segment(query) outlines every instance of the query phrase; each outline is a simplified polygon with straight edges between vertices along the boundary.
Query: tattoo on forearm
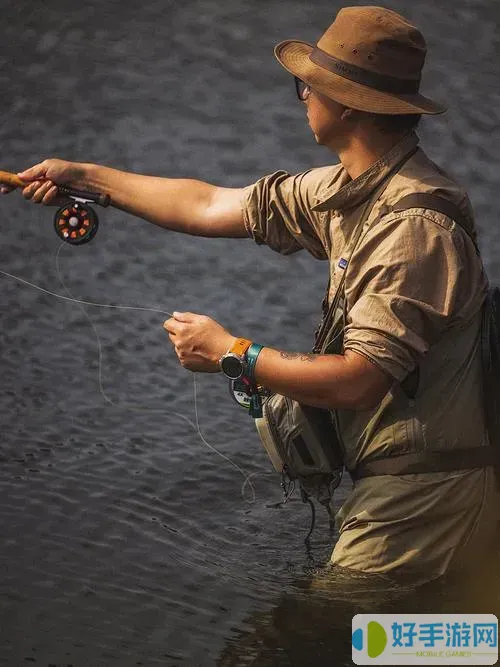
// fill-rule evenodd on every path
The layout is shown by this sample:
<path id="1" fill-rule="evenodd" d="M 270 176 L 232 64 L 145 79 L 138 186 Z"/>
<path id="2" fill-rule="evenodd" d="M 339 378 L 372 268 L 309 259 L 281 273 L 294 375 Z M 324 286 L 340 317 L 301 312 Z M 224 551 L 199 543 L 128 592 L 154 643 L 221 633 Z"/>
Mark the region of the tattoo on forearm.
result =
<path id="1" fill-rule="evenodd" d="M 302 361 L 312 362 L 315 361 L 317 355 L 310 353 L 289 352 L 281 351 L 280 354 L 281 358 L 288 360 L 300 359 Z"/>

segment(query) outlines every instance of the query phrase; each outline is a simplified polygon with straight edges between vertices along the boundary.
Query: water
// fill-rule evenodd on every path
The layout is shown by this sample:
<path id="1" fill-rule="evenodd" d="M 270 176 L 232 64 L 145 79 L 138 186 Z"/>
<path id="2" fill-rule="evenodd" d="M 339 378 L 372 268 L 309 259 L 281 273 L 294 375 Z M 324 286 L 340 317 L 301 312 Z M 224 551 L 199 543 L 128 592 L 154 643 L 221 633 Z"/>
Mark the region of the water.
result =
<path id="1" fill-rule="evenodd" d="M 302 544 L 309 525 L 309 510 L 295 497 L 282 508 L 280 487 L 247 416 L 234 405 L 220 376 L 198 376 L 199 421 L 204 438 L 253 477 L 255 502 L 238 471 L 208 448 L 182 415 L 194 420 L 192 375 L 178 366 L 158 313 L 85 308 L 50 296 L 1 276 L 0 493 L 1 549 L 0 664 L 16 667 L 32 664 L 83 667 L 178 665 L 350 665 L 350 619 L 362 610 L 438 611 L 494 611 L 498 601 L 498 581 L 490 571 L 468 592 L 461 581 L 444 582 L 416 591 L 381 580 L 348 577 L 333 582 L 316 571 L 329 558 L 333 542 L 325 515 L 319 513 L 310 552 Z M 280 167 L 294 172 L 331 162 L 331 156 L 313 143 L 290 78 L 273 59 L 272 46 L 282 39 L 296 37 L 314 42 L 332 20 L 341 3 L 208 1 L 135 3 L 111 1 L 74 4 L 56 0 L 39 3 L 3 1 L 1 168 L 17 171 L 50 156 L 104 164 L 141 173 L 199 178 L 218 184 L 241 187 Z M 0 199 L 0 269 L 64 295 L 54 262 L 58 251 L 62 278 L 76 298 L 88 301 L 210 314 L 233 332 L 286 350 L 309 349 L 327 276 L 326 265 L 302 254 L 284 258 L 247 241 L 198 239 L 169 233 L 112 209 L 100 210 L 101 224 L 96 240 L 84 247 L 62 247 L 52 229 L 53 210 L 29 205 L 16 193 Z M 497 189 L 499 157 L 498 4 L 489 0 L 429 3 L 387 2 L 415 21 L 427 37 L 430 55 L 422 92 L 450 104 L 448 115 L 424 121 L 420 133 L 429 155 L 466 184 L 477 213 L 484 258 L 492 279 L 500 279 Z M 89 316 L 102 344 L 102 385 L 110 404 L 99 391 L 98 344 Z M 345 481 L 337 497 L 340 503 L 349 487 Z"/>

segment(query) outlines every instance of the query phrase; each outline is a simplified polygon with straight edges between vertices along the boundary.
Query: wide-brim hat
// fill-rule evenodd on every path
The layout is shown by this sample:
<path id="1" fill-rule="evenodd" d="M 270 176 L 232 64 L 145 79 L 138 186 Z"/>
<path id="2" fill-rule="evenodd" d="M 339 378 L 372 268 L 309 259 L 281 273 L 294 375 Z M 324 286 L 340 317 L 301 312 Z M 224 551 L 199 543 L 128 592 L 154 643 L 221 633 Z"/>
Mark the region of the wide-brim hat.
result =
<path id="1" fill-rule="evenodd" d="M 422 33 L 404 18 L 392 10 L 379 7 L 347 7 L 340 10 L 334 22 L 321 37 L 316 46 L 297 40 L 282 41 L 275 48 L 275 56 L 283 67 L 321 93 L 347 107 L 367 112 L 383 114 L 437 114 L 445 112 L 446 108 L 419 93 L 421 74 L 426 54 L 426 44 Z"/>

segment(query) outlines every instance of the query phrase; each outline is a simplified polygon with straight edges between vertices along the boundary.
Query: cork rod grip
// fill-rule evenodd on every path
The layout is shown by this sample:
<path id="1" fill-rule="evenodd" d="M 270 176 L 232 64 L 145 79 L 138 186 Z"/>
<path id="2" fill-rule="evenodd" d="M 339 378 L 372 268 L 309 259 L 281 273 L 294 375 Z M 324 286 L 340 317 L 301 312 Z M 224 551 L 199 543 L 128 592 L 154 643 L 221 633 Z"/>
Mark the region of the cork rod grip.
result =
<path id="1" fill-rule="evenodd" d="M 9 172 L 0 170 L 0 184 L 4 184 L 14 188 L 21 187 L 28 185 L 28 183 L 19 178 L 16 174 Z"/>

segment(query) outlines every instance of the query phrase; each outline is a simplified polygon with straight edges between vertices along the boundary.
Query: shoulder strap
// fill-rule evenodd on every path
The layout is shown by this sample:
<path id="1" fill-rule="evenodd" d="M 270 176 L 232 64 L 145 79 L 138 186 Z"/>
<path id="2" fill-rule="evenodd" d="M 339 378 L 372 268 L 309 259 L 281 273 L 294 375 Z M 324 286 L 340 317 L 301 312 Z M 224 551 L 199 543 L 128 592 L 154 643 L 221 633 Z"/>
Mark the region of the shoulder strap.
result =
<path id="1" fill-rule="evenodd" d="M 429 193 L 412 193 L 402 198 L 390 209 L 389 213 L 399 212 L 414 208 L 421 208 L 431 210 L 445 215 L 457 223 L 468 235 L 473 243 L 477 253 L 479 254 L 479 249 L 473 233 L 472 221 L 461 213 L 462 212 L 456 204 L 437 195 Z M 406 377 L 401 384 L 403 390 L 409 399 L 414 398 L 417 392 L 419 383 L 419 365 Z"/>
<path id="2" fill-rule="evenodd" d="M 478 247 L 475 239 L 473 233 L 472 221 L 462 214 L 461 210 L 456 204 L 437 195 L 428 193 L 413 193 L 404 197 L 400 200 L 391 208 L 390 212 L 399 212 L 407 210 L 411 208 L 421 208 L 431 210 L 445 215 L 456 222 L 470 237 L 477 251 Z"/>

